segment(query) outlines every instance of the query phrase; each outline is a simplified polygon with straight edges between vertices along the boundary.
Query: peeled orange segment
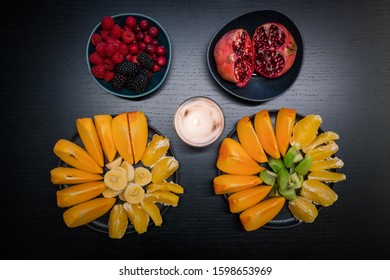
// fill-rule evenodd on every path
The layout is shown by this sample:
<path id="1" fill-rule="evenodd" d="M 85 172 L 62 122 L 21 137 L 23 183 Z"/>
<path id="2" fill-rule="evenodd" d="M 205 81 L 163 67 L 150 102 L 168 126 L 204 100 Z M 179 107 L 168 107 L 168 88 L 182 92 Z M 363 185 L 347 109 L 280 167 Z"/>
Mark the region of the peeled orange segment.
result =
<path id="1" fill-rule="evenodd" d="M 302 187 L 300 191 L 300 195 L 312 201 L 317 204 L 321 205 L 325 207 L 331 206 L 338 198 L 337 194 L 327 185 L 317 180 L 312 180 L 308 179 L 310 180 L 305 180 L 302 185 Z"/>
<path id="2" fill-rule="evenodd" d="M 128 120 L 129 124 L 131 139 L 132 151 L 133 149 L 134 164 L 138 163 L 143 155 L 146 148 L 147 143 L 148 139 L 148 125 L 146 116 L 141 112 L 137 111 L 135 112 L 131 112 L 127 113 Z"/>
<path id="3" fill-rule="evenodd" d="M 170 146 L 170 144 L 169 139 L 164 137 L 160 135 L 155 134 L 152 139 L 147 146 L 141 160 L 144 166 L 150 167 L 152 166 L 160 160 L 167 152 Z"/>
<path id="4" fill-rule="evenodd" d="M 127 116 L 127 113 L 122 113 L 113 118 L 112 123 L 112 130 L 114 142 L 117 150 L 121 157 L 132 165 L 134 162 L 133 150 L 130 137 L 130 129 Z"/>
<path id="5" fill-rule="evenodd" d="M 328 171 L 314 171 L 310 173 L 309 172 L 308 179 L 313 179 L 318 180 L 324 182 L 337 182 L 341 181 L 346 180 L 346 178 L 345 174 Z"/>
<path id="6" fill-rule="evenodd" d="M 319 134 L 309 145 L 307 145 L 303 150 L 303 152 L 306 153 L 310 150 L 314 149 L 320 145 L 325 144 L 331 141 L 337 140 L 339 139 L 339 135 L 334 132 L 330 131 Z"/>
<path id="7" fill-rule="evenodd" d="M 91 118 L 81 118 L 76 120 L 76 124 L 77 130 L 84 146 L 87 151 L 94 160 L 102 167 L 104 166 L 104 157 L 102 147 L 97 133 L 96 128 Z"/>
<path id="8" fill-rule="evenodd" d="M 264 186 L 258 186 L 254 187 L 244 190 L 236 192 L 228 197 L 229 206 L 231 214 L 232 213 L 238 213 L 243 211 L 253 206 L 265 198 L 270 191 L 272 187 L 270 186 L 262 185 Z"/>
<path id="9" fill-rule="evenodd" d="M 145 195 L 145 197 L 144 201 L 146 201 L 156 203 L 160 203 L 165 205 L 169 205 L 175 207 L 178 205 L 179 200 L 179 196 L 175 194 L 168 191 L 156 191 L 152 193 L 150 193 Z"/>
<path id="10" fill-rule="evenodd" d="M 87 201 L 96 197 L 106 190 L 107 186 L 101 181 L 97 181 L 95 182 L 91 182 L 74 185 L 63 189 L 56 192 L 57 202 L 57 206 L 62 208 L 64 207 L 68 207 Z"/>
<path id="11" fill-rule="evenodd" d="M 262 163 L 267 162 L 267 157 L 263 149 L 249 117 L 245 115 L 245 117 L 239 120 L 237 124 L 237 134 L 239 141 L 246 152 L 255 160 Z"/>
<path id="12" fill-rule="evenodd" d="M 160 210 L 157 205 L 156 205 L 152 202 L 144 201 L 140 204 L 143 208 L 148 214 L 153 221 L 156 227 L 157 226 L 161 226 L 162 222 L 162 217 L 160 211 Z"/>
<path id="13" fill-rule="evenodd" d="M 254 186 L 261 185 L 262 181 L 259 176 L 253 175 L 239 175 L 223 174 L 215 177 L 213 181 L 214 189 L 215 194 L 219 195 L 220 194 L 224 194 L 233 193 L 238 191 L 247 189 Z"/>
<path id="14" fill-rule="evenodd" d="M 65 223 L 67 227 L 72 228 L 84 225 L 91 222 L 96 219 L 102 216 L 106 213 L 112 208 L 115 203 L 116 199 L 114 198 L 96 198 L 82 203 L 74 206 L 70 208 L 63 213 L 63 218 Z"/>
<path id="15" fill-rule="evenodd" d="M 344 165 L 343 161 L 340 159 L 336 157 L 335 158 L 331 158 L 314 162 L 313 163 L 312 168 L 311 166 L 310 171 L 318 171 L 330 169 L 342 168 Z"/>
<path id="16" fill-rule="evenodd" d="M 124 235 L 126 231 L 128 223 L 128 217 L 125 209 L 124 209 L 122 204 L 117 204 L 115 205 L 114 205 L 110 212 L 108 224 L 109 232 L 109 237 L 113 239 L 121 239 Z"/>
<path id="17" fill-rule="evenodd" d="M 269 114 L 268 110 L 263 110 L 256 113 L 254 121 L 254 125 L 256 133 L 265 152 L 272 157 L 276 159 L 280 158 L 280 154 L 274 130 Z"/>
<path id="18" fill-rule="evenodd" d="M 127 213 L 129 219 L 133 225 L 135 230 L 139 234 L 145 233 L 147 230 L 150 218 L 146 211 L 139 205 L 137 204 L 133 204 L 126 202 L 123 205 L 123 206 Z"/>
<path id="19" fill-rule="evenodd" d="M 289 201 L 288 207 L 293 215 L 297 220 L 302 221 L 306 223 L 312 223 L 318 215 L 318 211 L 317 209 L 312 202 L 312 201 L 306 198 L 301 196 L 297 196 L 297 198 L 293 200 Z"/>
<path id="20" fill-rule="evenodd" d="M 294 126 L 295 121 L 296 117 L 296 110 L 294 109 L 285 108 L 281 108 L 278 113 L 276 118 L 275 129 L 275 133 L 276 139 L 280 153 L 283 157 L 285 155 L 289 146 L 290 140 Z"/>
<path id="21" fill-rule="evenodd" d="M 112 116 L 110 115 L 95 115 L 94 117 L 94 121 L 97 133 L 101 143 L 103 151 L 108 161 L 111 162 L 114 160 L 117 152 L 114 141 L 112 131 Z"/>
<path id="22" fill-rule="evenodd" d="M 335 142 L 331 141 L 328 144 L 324 145 L 322 145 L 314 149 L 310 150 L 306 153 L 306 155 L 310 155 L 313 161 L 313 162 L 318 161 L 320 161 L 328 158 L 335 154 L 339 149 L 339 147 Z"/>
<path id="23" fill-rule="evenodd" d="M 246 231 L 252 231 L 257 229 L 261 227 L 267 223 L 275 217 L 282 209 L 285 202 L 285 198 L 281 196 L 267 199 L 247 209 L 241 213 L 239 217 L 243 226 Z"/>
<path id="24" fill-rule="evenodd" d="M 163 158 L 154 165 L 151 171 L 152 179 L 152 183 L 157 183 L 165 180 L 171 176 L 179 167 L 179 163 L 178 162 L 174 157 L 168 156 Z"/>
<path id="25" fill-rule="evenodd" d="M 161 182 L 149 184 L 146 188 L 146 192 L 148 193 L 152 193 L 156 191 L 170 191 L 177 194 L 183 194 L 184 192 L 184 188 L 181 186 L 173 182 L 169 182 L 163 181 L 165 182 Z"/>
<path id="26" fill-rule="evenodd" d="M 74 168 L 62 167 L 58 167 L 56 168 L 55 168 L 50 171 L 51 175 L 51 182 L 54 184 L 78 184 L 83 183 L 103 180 L 102 176 L 97 174 L 91 173 L 78 169 Z"/>
<path id="27" fill-rule="evenodd" d="M 225 138 L 222 142 L 219 151 L 217 162 L 217 168 L 222 171 L 226 173 L 238 175 L 252 175 L 260 172 L 265 169 L 258 164 L 255 160 L 250 157 L 239 142 L 231 138 Z"/>
<path id="28" fill-rule="evenodd" d="M 103 168 L 87 153 L 88 152 L 76 144 L 70 141 L 63 139 L 58 140 L 53 149 L 54 153 L 63 161 L 71 166 L 88 172 L 95 173 L 103 173 Z"/>
<path id="29" fill-rule="evenodd" d="M 293 132 L 290 142 L 292 146 L 296 145 L 299 149 L 303 149 L 309 145 L 315 138 L 318 132 L 318 130 L 322 122 L 322 120 L 321 116 L 310 114 L 312 115 L 307 115 L 307 116 L 300 120 L 294 125 Z"/>

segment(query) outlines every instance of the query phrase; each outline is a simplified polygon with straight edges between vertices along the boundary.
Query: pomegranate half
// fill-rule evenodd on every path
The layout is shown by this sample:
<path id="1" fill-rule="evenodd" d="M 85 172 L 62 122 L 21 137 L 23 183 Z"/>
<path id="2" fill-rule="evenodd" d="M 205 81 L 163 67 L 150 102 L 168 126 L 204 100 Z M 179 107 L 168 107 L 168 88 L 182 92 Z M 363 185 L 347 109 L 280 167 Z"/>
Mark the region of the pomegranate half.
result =
<path id="1" fill-rule="evenodd" d="M 214 57 L 219 75 L 225 80 L 234 83 L 239 87 L 245 87 L 249 81 L 254 71 L 253 48 L 250 36 L 246 30 L 242 29 L 234 29 L 223 35 L 214 48 Z"/>
<path id="2" fill-rule="evenodd" d="M 275 78 L 279 77 L 288 71 L 294 63 L 297 51 L 297 46 L 293 37 L 286 27 L 281 24 L 272 22 L 273 23 L 267 23 L 260 26 L 256 29 L 252 39 L 254 50 L 254 58 L 255 70 L 260 74 L 268 78 Z"/>

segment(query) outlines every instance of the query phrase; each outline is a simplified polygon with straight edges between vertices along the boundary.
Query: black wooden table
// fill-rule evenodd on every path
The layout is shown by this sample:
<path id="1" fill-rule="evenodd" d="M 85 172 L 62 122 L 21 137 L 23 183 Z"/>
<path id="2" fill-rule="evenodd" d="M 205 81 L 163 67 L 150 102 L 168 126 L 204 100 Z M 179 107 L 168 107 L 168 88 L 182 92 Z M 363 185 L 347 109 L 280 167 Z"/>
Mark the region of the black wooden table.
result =
<path id="1" fill-rule="evenodd" d="M 390 178 L 389 174 L 390 146 L 389 130 L 390 86 L 390 7 L 386 1 L 223 1 L 107 1 L 35 1 L 28 6 L 20 1 L 1 8 L 1 93 L 0 120 L 1 128 L 0 171 L 1 258 L 6 259 L 375 259 L 390 258 Z M 143 235 L 127 235 L 121 240 L 110 240 L 108 236 L 85 227 L 67 229 L 62 220 L 63 210 L 56 207 L 55 194 L 57 187 L 51 184 L 49 171 L 59 163 L 52 151 L 53 146 L 59 138 L 69 138 L 75 133 L 75 119 L 99 114 L 113 114 L 136 110 L 144 111 L 151 123 L 171 140 L 172 147 L 180 163 L 180 183 L 186 190 L 177 208 L 168 210 L 161 228 L 152 227 Z M 282 230 L 261 229 L 250 233 L 243 231 L 237 216 L 230 214 L 225 199 L 213 194 L 212 179 L 218 174 L 215 165 L 220 141 L 234 128 L 238 119 L 264 109 L 278 109 L 282 107 L 296 108 L 298 113 L 305 115 L 313 113 L 323 116 L 323 129 L 336 131 L 340 136 L 338 156 L 344 160 L 347 180 L 336 185 L 339 200 L 331 207 L 321 210 L 316 222 Z M 243 13 L 271 8 L 288 15 L 301 30 L 305 46 L 303 67 L 295 84 L 281 97 L 264 103 L 250 103 L 229 95 L 212 78 L 206 65 L 206 49 L 212 37 L 224 24 Z M 172 67 L 165 83 L 157 92 L 138 100 L 120 98 L 104 92 L 93 80 L 88 72 L 85 57 L 86 42 L 91 31 L 102 16 L 127 12 L 145 14 L 157 20 L 166 30 L 171 38 L 173 51 Z M 186 98 L 199 95 L 213 98 L 224 110 L 226 125 L 222 137 L 214 145 L 201 149 L 192 148 L 180 141 L 173 128 L 174 111 Z"/>

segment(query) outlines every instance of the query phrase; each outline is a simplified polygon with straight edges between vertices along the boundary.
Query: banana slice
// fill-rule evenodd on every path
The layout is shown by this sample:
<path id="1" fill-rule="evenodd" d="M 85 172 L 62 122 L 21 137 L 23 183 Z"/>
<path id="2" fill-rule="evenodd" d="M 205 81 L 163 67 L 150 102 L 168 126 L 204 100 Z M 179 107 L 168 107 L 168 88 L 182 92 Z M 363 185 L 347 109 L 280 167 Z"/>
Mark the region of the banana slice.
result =
<path id="1" fill-rule="evenodd" d="M 124 190 L 123 192 L 122 190 L 118 196 L 120 200 L 126 202 L 126 198 L 124 196 Z"/>
<path id="2" fill-rule="evenodd" d="M 135 170 L 132 164 L 128 163 L 127 161 L 123 161 L 121 165 L 121 167 L 125 169 L 126 170 L 127 178 L 128 182 L 130 182 L 134 180 L 135 174 Z"/>
<path id="3" fill-rule="evenodd" d="M 117 196 L 121 194 L 122 192 L 123 194 L 123 190 L 114 190 L 110 188 L 108 188 L 104 191 L 103 191 L 102 195 L 106 198 L 112 198 Z"/>
<path id="4" fill-rule="evenodd" d="M 119 157 L 117 158 L 111 162 L 110 162 L 105 165 L 107 169 L 111 170 L 112 168 L 121 166 L 122 160 L 123 160 L 122 157 Z"/>
<path id="5" fill-rule="evenodd" d="M 104 179 L 104 183 L 110 188 L 117 191 L 125 189 L 127 185 L 127 177 L 125 169 L 120 167 L 114 167 L 114 168 L 110 170 L 105 174 Z"/>
<path id="6" fill-rule="evenodd" d="M 123 195 L 127 202 L 134 204 L 135 204 L 139 203 L 143 201 L 145 196 L 145 192 L 143 188 L 138 184 L 131 182 L 130 182 L 126 188 L 123 193 Z"/>
<path id="7" fill-rule="evenodd" d="M 151 182 L 152 180 L 152 175 L 150 171 L 147 168 L 143 167 L 138 167 L 136 168 L 135 169 L 134 183 L 141 185 L 139 186 L 145 186 Z"/>

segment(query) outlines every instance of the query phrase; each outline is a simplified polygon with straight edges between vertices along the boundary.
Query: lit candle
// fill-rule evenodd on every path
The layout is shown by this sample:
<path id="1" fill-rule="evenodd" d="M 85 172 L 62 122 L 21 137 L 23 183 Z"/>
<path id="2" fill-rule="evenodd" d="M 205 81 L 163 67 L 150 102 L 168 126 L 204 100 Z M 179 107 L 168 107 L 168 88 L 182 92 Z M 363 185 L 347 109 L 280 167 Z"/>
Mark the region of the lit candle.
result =
<path id="1" fill-rule="evenodd" d="M 201 147 L 211 144 L 217 140 L 222 133 L 224 128 L 224 117 L 221 108 L 211 99 L 204 97 L 195 97 L 190 99 L 189 99 L 182 103 L 177 110 L 174 119 L 174 123 L 175 129 L 179 137 L 186 143 L 192 146 Z"/>

